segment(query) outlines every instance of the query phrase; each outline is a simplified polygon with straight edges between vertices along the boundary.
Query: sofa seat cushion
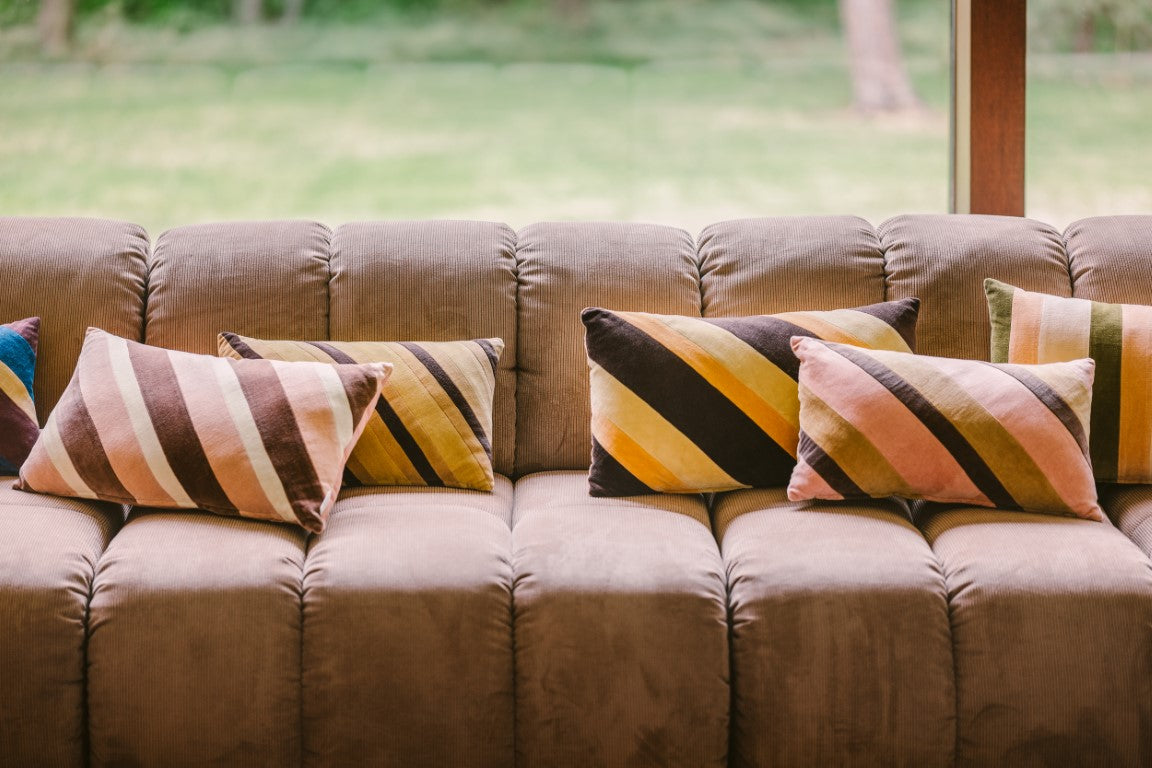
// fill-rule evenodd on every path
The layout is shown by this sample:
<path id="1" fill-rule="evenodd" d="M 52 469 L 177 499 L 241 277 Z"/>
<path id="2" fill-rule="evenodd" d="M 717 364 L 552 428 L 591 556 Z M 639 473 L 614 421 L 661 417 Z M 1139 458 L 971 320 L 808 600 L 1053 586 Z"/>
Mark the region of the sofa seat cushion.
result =
<path id="1" fill-rule="evenodd" d="M 728 647 L 724 574 L 702 497 L 653 495 L 610 499 L 589 497 L 587 472 L 545 472 L 524 477 L 516 484 L 513 541 L 518 766 L 596 765 L 725 766 L 728 738 Z"/>
<path id="2" fill-rule="evenodd" d="M 511 530 L 512 483 L 497 474 L 493 493 L 421 487 L 375 487 L 344 490 L 324 534 L 311 540 L 304 569 L 303 648 L 303 745 L 305 766 L 375 765 L 418 766 L 507 766 L 513 763 L 513 691 Z"/>
<path id="3" fill-rule="evenodd" d="M 834 765 L 949 766 L 954 746 L 954 695 L 951 642 L 944 582 L 937 560 L 901 505 L 889 501 L 789 503 L 783 488 L 737 491 L 718 497 L 714 509 L 716 532 L 728 576 L 732 628 L 733 766 L 815 766 Z"/>
<path id="4" fill-rule="evenodd" d="M 175 766 L 282 766 L 300 763 L 300 682 L 301 582 L 307 533 L 300 528 L 198 512 L 136 509 L 100 559 L 91 605 L 88 661 L 91 765 Z"/>
<path id="5" fill-rule="evenodd" d="M 8 765 L 83 765 L 85 760 L 84 685 L 84 649 L 88 599 L 97 561 L 122 521 L 123 511 L 119 505 L 39 496 L 11 489 L 15 477 L 0 476 L 0 523 L 6 532 L 0 539 L 0 727 L 1 763 Z"/>
<path id="6" fill-rule="evenodd" d="M 957 691 L 957 765 L 1081 765 L 1146 766 L 1152 764 L 1152 571 L 1148 557 L 1109 523 L 982 509 L 925 505 L 916 518 L 942 565 L 951 608 Z"/>

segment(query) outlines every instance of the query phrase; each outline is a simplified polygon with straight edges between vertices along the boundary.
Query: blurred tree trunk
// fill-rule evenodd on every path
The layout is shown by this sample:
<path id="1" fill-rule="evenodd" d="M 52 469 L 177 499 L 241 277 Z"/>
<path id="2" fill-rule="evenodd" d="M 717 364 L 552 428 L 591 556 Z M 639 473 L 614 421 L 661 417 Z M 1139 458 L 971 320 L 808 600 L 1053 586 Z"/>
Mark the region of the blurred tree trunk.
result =
<path id="1" fill-rule="evenodd" d="M 554 6 L 561 19 L 570 27 L 580 30 L 586 29 L 590 26 L 591 20 L 590 5 L 589 0 L 554 0 Z"/>
<path id="2" fill-rule="evenodd" d="M 1096 33 L 1096 15 L 1094 10 L 1083 11 L 1076 29 L 1074 48 L 1077 53 L 1087 53 L 1091 52 L 1095 49 Z"/>
<path id="3" fill-rule="evenodd" d="M 283 11 L 281 17 L 281 22 L 287 24 L 294 24 L 301 18 L 304 4 L 304 0 L 284 0 L 283 5 Z"/>
<path id="4" fill-rule="evenodd" d="M 47 56 L 59 57 L 67 54 L 73 36 L 74 18 L 74 0 L 41 0 L 37 18 L 37 27 L 42 52 Z"/>
<path id="5" fill-rule="evenodd" d="M 236 22 L 243 24 L 258 24 L 262 19 L 263 15 L 262 0 L 233 0 L 233 15 Z"/>
<path id="6" fill-rule="evenodd" d="M 900 49 L 893 0 L 839 0 L 840 15 L 848 48 L 855 107 L 862 112 L 891 112 L 919 108 L 920 102 L 912 86 Z"/>

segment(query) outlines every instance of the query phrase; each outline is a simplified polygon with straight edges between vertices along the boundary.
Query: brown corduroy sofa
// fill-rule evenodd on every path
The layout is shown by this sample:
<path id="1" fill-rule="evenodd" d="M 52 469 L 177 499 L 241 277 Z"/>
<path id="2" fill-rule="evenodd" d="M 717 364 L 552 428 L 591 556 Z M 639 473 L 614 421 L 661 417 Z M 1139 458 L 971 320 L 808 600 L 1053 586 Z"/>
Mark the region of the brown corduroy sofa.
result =
<path id="1" fill-rule="evenodd" d="M 425 340 L 500 337 L 508 342 L 497 378 L 494 493 L 404 487 L 346 490 L 323 534 L 314 537 L 295 527 L 197 513 L 136 510 L 25 494 L 0 485 L 0 764 L 7 766 L 952 766 L 1152 766 L 1152 490 L 1137 485 L 1101 488 L 1107 523 L 969 508 L 875 504 L 789 503 L 781 487 L 698 497 L 589 498 L 589 384 L 578 311 L 587 305 L 688 315 L 725 316 L 856 306 L 908 296 L 921 297 L 920 353 L 988 359 L 989 329 L 981 282 L 986 276 L 1057 295 L 1152 305 L 1152 217 L 1094 218 L 1061 232 L 1033 220 L 991 217 L 900 216 L 877 227 L 853 217 L 756 219 L 710 225 L 696 240 L 679 229 L 633 224 L 540 223 L 516 232 L 500 224 L 454 222 L 323 224 L 290 222 L 199 225 L 170 230 L 154 243 L 134 224 L 88 219 L 0 219 L 0 323 L 36 314 L 44 319 L 35 392 L 42 421 L 67 383 L 87 325 L 164 347 L 211 354 L 222 329 L 264 338 Z"/>

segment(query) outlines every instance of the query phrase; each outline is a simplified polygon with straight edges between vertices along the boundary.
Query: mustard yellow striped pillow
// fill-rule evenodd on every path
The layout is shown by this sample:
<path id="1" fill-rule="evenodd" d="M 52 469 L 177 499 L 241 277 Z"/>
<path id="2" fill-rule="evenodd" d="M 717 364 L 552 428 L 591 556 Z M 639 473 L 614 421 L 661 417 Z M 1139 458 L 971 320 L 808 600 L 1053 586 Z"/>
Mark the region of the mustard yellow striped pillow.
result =
<path id="1" fill-rule="evenodd" d="M 425 485 L 490 491 L 494 484 L 491 440 L 496 366 L 505 344 L 499 338 L 444 342 L 359 342 L 260 340 L 223 332 L 219 337 L 219 354 L 226 357 L 291 361 L 315 361 L 335 364 L 385 362 L 394 366 L 374 413 L 348 460 L 345 482 L 350 485 Z"/>
<path id="2" fill-rule="evenodd" d="M 911 298 L 852 309 L 797 312 L 736 318 L 696 318 L 590 308 L 583 311 L 590 373 L 592 422 L 591 496 L 622 496 L 656 492 L 699 493 L 786 484 L 796 460 L 799 433 L 798 362 L 789 342 L 792 336 L 807 336 L 870 348 L 912 352 L 919 301 Z"/>

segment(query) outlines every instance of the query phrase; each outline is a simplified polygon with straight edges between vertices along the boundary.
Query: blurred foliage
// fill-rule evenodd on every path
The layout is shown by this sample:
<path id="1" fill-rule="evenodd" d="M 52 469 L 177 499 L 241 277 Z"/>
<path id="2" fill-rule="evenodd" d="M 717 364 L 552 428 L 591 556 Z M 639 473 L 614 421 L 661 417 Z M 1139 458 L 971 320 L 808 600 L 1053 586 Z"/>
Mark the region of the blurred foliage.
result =
<path id="1" fill-rule="evenodd" d="M 1063 52 L 1104 52 L 1152 50 L 1152 3 L 1147 0 L 1030 0 L 1030 46 L 1035 50 Z"/>
<path id="2" fill-rule="evenodd" d="M 1029 0 L 1030 48 L 1039 51 L 1064 52 L 1100 52 L 1152 50 L 1152 0 Z M 303 17 L 315 23 L 385 23 L 399 15 L 412 19 L 432 19 L 449 14 L 460 16 L 498 14 L 510 19 L 531 19 L 543 12 L 554 13 L 559 0 L 303 0 Z M 163 26 L 182 31 L 231 21 L 232 0 L 75 0 L 82 25 L 114 20 Z M 782 10 L 816 28 L 835 30 L 838 26 L 837 0 L 759 0 L 761 4 Z M 15 26 L 33 21 L 39 0 L 0 0 L 0 26 Z M 896 0 L 902 17 L 944 4 L 945 0 Z M 283 12 L 285 0 L 263 0 L 267 19 L 276 20 Z M 627 5 L 631 0 L 583 0 L 590 5 Z M 707 6 L 710 0 L 682 0 L 680 4 Z"/>

